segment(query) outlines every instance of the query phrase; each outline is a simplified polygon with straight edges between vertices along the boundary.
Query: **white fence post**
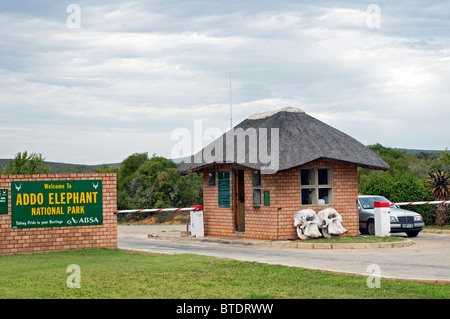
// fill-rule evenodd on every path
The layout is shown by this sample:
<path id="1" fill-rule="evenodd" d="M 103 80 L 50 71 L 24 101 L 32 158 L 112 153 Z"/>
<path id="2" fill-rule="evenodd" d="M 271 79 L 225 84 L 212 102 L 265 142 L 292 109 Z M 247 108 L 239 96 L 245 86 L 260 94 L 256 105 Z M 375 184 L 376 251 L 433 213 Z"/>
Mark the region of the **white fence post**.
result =
<path id="1" fill-rule="evenodd" d="M 375 236 L 383 237 L 391 235 L 390 234 L 390 215 L 389 202 L 381 202 L 375 201 L 374 203 L 375 227 Z"/>
<path id="2" fill-rule="evenodd" d="M 200 211 L 192 211 L 190 212 L 191 230 L 191 236 L 194 237 L 204 237 L 203 213 L 203 211 L 202 210 Z"/>

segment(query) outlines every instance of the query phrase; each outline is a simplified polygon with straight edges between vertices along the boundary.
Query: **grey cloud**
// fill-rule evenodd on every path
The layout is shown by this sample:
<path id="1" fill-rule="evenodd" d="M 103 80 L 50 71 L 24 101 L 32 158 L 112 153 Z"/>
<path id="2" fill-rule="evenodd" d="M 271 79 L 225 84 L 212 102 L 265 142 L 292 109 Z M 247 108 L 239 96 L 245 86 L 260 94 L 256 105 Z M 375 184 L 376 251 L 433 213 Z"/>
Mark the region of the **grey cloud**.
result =
<path id="1" fill-rule="evenodd" d="M 194 119 L 202 120 L 209 125 L 224 128 L 229 122 L 229 73 L 232 72 L 232 92 L 235 124 L 252 113 L 290 105 L 312 113 L 366 143 L 378 142 L 400 147 L 417 143 L 416 148 L 427 148 L 426 136 L 433 136 L 434 148 L 448 147 L 448 139 L 437 140 L 436 132 L 450 130 L 440 118 L 448 118 L 448 90 L 450 62 L 448 27 L 449 7 L 435 1 L 414 1 L 403 4 L 381 1 L 377 2 L 381 8 L 381 29 L 369 29 L 365 23 L 367 4 L 344 1 L 319 1 L 307 3 L 296 1 L 190 1 L 172 0 L 123 2 L 119 1 L 75 1 L 81 8 L 81 29 L 68 29 L 65 23 L 68 14 L 65 10 L 68 4 L 48 0 L 41 2 L 29 1 L 19 5 L 11 1 L 2 2 L 0 25 L 0 110 L 9 114 L 0 120 L 1 127 L 39 123 L 33 127 L 39 139 L 24 139 L 22 134 L 19 145 L 41 152 L 40 145 L 51 154 L 43 154 L 53 161 L 49 140 L 56 146 L 63 142 L 45 125 L 58 126 L 62 122 L 73 133 L 78 153 L 90 133 L 104 145 L 103 154 L 114 154 L 107 146 L 113 139 L 118 142 L 112 147 L 145 151 L 170 154 L 170 143 L 157 141 L 178 126 L 191 127 Z M 427 132 L 412 129 L 420 126 L 424 107 L 431 112 L 430 116 L 438 117 L 433 127 L 427 127 Z M 11 136 L 10 142 L 19 141 L 17 132 L 2 129 L 0 138 Z M 402 130 L 392 130 L 395 121 Z M 372 134 L 376 128 L 382 133 Z"/>

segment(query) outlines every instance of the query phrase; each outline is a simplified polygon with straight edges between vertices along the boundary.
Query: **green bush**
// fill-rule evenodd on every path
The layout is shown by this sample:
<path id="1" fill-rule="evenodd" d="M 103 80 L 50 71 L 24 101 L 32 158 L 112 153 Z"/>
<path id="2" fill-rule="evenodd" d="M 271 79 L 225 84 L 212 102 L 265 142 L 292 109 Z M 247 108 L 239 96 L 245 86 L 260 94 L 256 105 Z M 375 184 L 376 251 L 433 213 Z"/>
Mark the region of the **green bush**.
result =
<path id="1" fill-rule="evenodd" d="M 131 155 L 123 161 L 117 175 L 117 206 L 119 210 L 132 209 L 166 208 L 181 207 L 188 207 L 194 205 L 202 205 L 203 201 L 202 182 L 202 175 L 198 173 L 194 173 L 182 176 L 176 172 L 177 164 L 166 158 L 154 155 L 149 159 L 146 153 L 137 153 Z M 138 214 L 121 214 L 117 217 L 119 222 L 125 222 L 131 220 L 138 220 L 152 215 L 155 213 L 140 213 Z"/>
<path id="2" fill-rule="evenodd" d="M 376 171 L 360 168 L 358 170 L 358 186 L 360 194 L 380 195 L 384 196 L 393 202 L 399 202 L 422 201 L 434 200 L 427 181 L 428 173 L 438 170 L 447 171 L 450 169 L 450 156 L 447 150 L 440 152 L 428 152 L 422 151 L 412 152 L 384 147 L 380 144 L 376 144 L 368 147 L 383 159 L 391 167 L 387 172 Z M 435 219 L 436 205 L 416 205 L 401 208 L 403 208 L 417 212 L 421 214 L 426 224 L 430 225 L 435 223 Z"/>
<path id="3" fill-rule="evenodd" d="M 359 187 L 360 194 L 375 195 L 380 195 L 385 197 L 392 202 L 423 201 L 434 200 L 427 188 L 426 182 L 413 173 L 409 172 L 400 172 L 398 171 L 393 173 L 385 172 L 374 172 L 369 174 L 365 174 L 360 178 Z M 423 217 L 425 224 L 429 225 L 434 223 L 434 219 L 435 207 L 431 205 L 416 205 L 405 208 L 403 205 L 401 208 L 411 210 L 421 214 Z"/>

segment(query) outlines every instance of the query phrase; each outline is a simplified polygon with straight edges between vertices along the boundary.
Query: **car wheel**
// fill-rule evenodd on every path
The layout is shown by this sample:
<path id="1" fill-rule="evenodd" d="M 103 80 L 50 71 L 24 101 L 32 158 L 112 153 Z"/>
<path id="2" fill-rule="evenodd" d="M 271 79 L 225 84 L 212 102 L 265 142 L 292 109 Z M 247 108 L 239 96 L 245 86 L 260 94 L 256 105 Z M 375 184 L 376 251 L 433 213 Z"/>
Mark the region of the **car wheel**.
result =
<path id="1" fill-rule="evenodd" d="M 421 231 L 409 231 L 405 233 L 408 235 L 406 236 L 411 237 L 416 237 L 419 233 Z"/>
<path id="2" fill-rule="evenodd" d="M 367 223 L 366 230 L 367 228 L 367 233 L 370 235 L 374 236 L 375 234 L 375 227 L 374 222 L 373 220 L 369 220 Z"/>

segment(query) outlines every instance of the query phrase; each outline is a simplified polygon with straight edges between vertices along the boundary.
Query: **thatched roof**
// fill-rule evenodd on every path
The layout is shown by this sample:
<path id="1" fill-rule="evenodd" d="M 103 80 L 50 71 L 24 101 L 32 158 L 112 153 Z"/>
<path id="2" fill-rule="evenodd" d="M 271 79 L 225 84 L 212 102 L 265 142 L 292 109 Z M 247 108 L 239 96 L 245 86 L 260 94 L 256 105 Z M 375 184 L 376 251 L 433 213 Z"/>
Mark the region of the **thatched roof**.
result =
<path id="1" fill-rule="evenodd" d="M 247 167 L 264 170 L 270 163 L 262 156 L 267 153 L 271 156 L 270 160 L 273 168 L 273 163 L 276 159 L 275 171 L 285 170 L 307 164 L 317 160 L 326 160 L 342 162 L 372 169 L 386 170 L 390 167 L 377 155 L 358 141 L 344 133 L 308 115 L 299 109 L 291 108 L 286 108 L 276 111 L 261 113 L 253 115 L 213 142 L 191 158 L 191 163 L 185 163 L 177 169 L 179 173 L 188 173 L 201 170 L 217 163 L 236 163 Z M 253 150 L 257 150 L 261 141 L 267 141 L 267 147 L 261 146 L 262 153 L 258 153 L 256 162 L 251 156 Z M 236 134 L 247 135 L 245 147 L 237 142 Z M 227 145 L 227 137 L 233 137 L 234 144 L 230 138 Z M 278 148 L 274 147 L 278 141 Z M 267 137 L 263 134 L 266 130 Z M 245 153 L 245 160 L 242 159 Z"/>

